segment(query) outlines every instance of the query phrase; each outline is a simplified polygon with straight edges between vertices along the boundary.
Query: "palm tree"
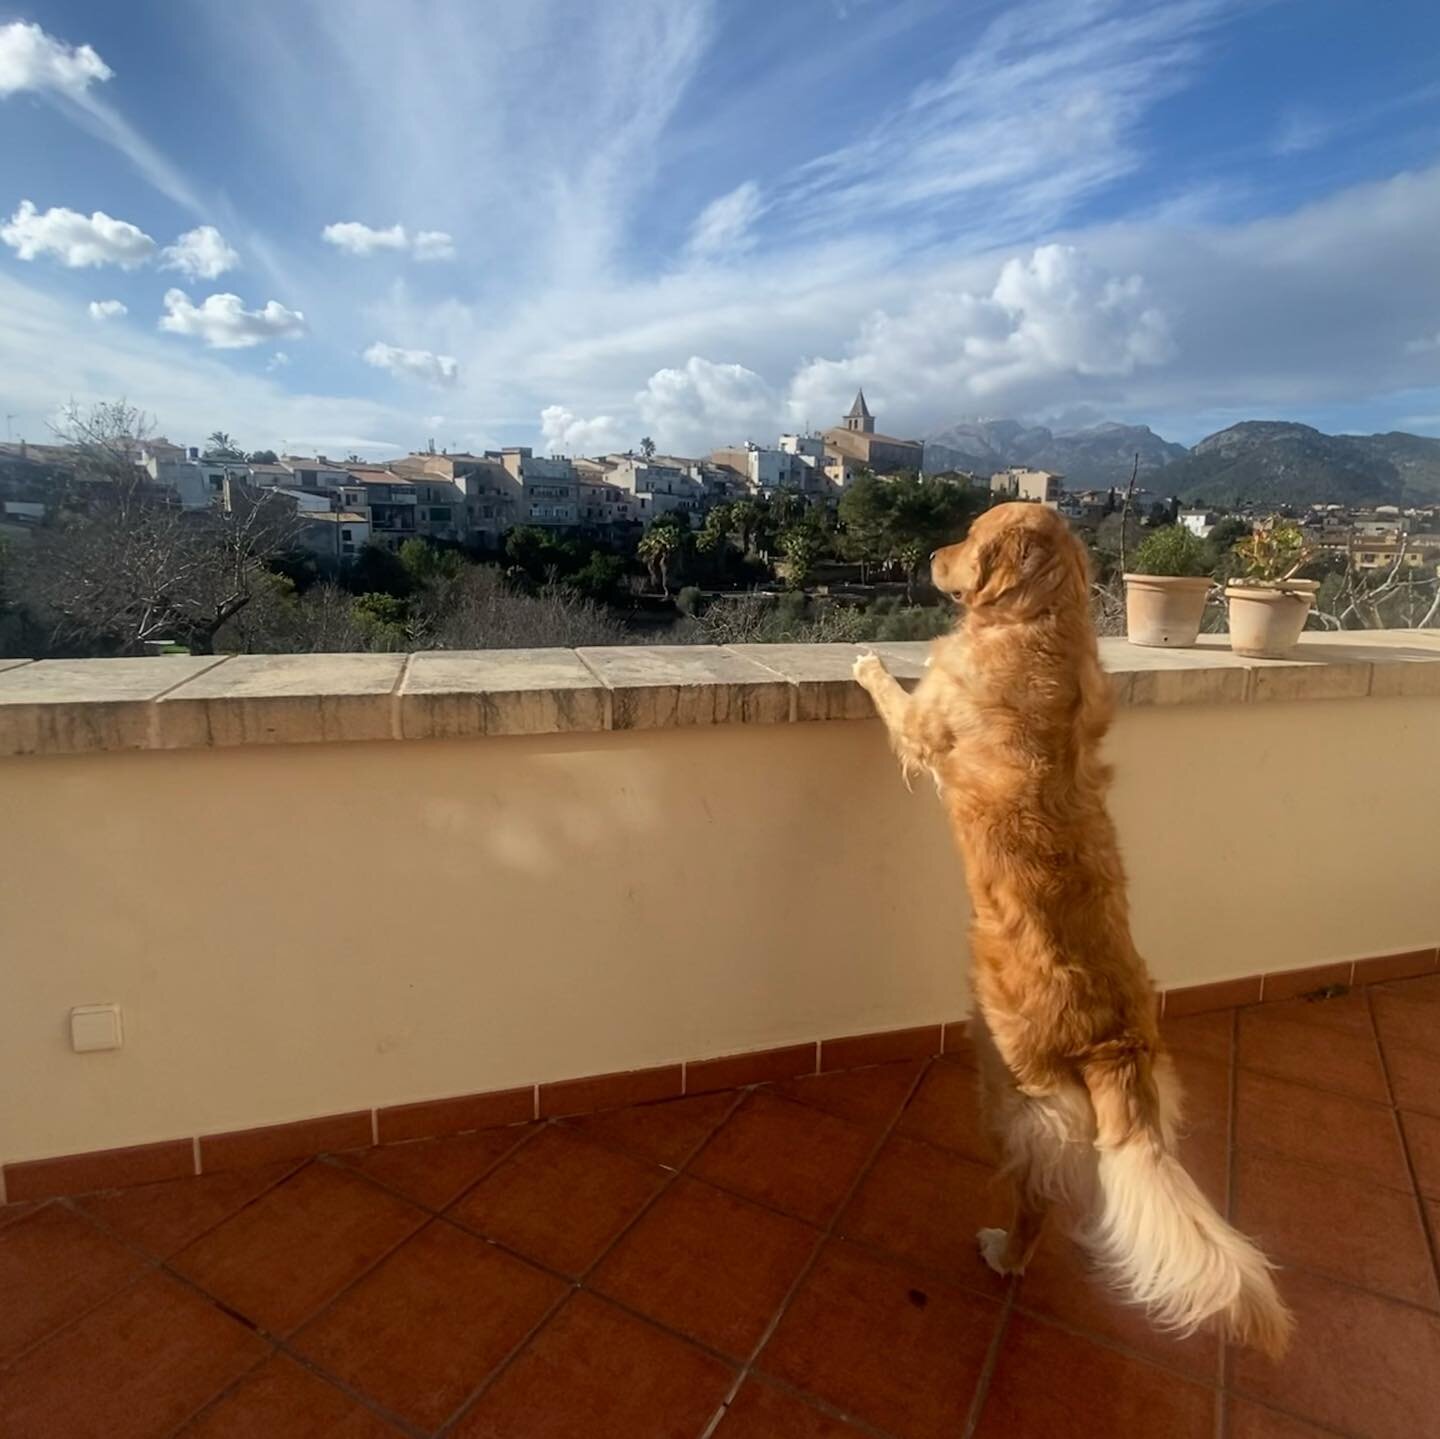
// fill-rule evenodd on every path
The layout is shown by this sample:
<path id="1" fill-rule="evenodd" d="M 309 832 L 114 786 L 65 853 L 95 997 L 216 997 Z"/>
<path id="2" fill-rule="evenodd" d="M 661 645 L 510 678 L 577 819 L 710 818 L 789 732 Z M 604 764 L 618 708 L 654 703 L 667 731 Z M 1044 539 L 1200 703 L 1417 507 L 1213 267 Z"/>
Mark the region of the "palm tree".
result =
<path id="1" fill-rule="evenodd" d="M 637 546 L 636 554 L 646 566 L 653 582 L 658 577 L 663 593 L 669 594 L 668 579 L 670 565 L 681 548 L 681 537 L 677 529 L 669 525 L 654 525 L 642 538 Z"/>
<path id="2" fill-rule="evenodd" d="M 239 458 L 240 454 L 228 432 L 218 430 L 207 436 L 207 453 L 216 458 Z"/>

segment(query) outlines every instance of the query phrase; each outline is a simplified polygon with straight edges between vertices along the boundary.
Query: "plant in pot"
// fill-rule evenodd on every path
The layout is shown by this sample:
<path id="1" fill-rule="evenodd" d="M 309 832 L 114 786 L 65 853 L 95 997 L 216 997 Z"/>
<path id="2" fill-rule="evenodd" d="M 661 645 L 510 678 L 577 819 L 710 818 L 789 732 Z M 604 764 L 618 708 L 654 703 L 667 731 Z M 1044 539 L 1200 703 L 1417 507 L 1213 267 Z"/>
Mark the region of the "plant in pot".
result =
<path id="1" fill-rule="evenodd" d="M 1205 605 L 1213 583 L 1208 572 L 1209 551 L 1203 540 L 1178 523 L 1152 531 L 1136 550 L 1134 571 L 1125 574 L 1127 634 L 1130 643 L 1142 646 L 1187 646 L 1195 643 L 1201 624 Z"/>
<path id="2" fill-rule="evenodd" d="M 1252 533 L 1235 545 L 1235 552 L 1242 564 L 1242 573 L 1228 582 L 1224 590 L 1228 604 L 1231 648 L 1237 654 L 1256 657 L 1285 657 L 1295 649 L 1319 587 L 1319 581 L 1295 578 L 1311 555 L 1300 528 L 1290 521 L 1274 516 L 1256 525 Z"/>

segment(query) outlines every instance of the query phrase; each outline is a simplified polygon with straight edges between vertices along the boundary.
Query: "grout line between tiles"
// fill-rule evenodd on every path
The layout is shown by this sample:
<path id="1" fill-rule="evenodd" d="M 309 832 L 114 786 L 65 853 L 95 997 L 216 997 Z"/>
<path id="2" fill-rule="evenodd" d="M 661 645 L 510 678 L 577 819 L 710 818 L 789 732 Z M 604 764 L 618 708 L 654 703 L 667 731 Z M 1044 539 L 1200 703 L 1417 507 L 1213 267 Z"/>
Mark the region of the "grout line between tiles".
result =
<path id="1" fill-rule="evenodd" d="M 1440 1285 L 1440 1236 L 1432 1219 L 1430 1204 L 1426 1203 L 1419 1181 L 1406 1128 L 1402 1121 L 1391 1077 L 1387 1049 L 1375 1020 L 1372 987 L 1366 987 L 1366 1006 L 1381 1062 L 1381 1066 L 1390 1100 L 1392 1116 L 1399 1136 L 1414 1199 L 1419 1210 L 1422 1227 L 1429 1247 L 1433 1274 Z"/>
<path id="2" fill-rule="evenodd" d="M 937 1058 L 931 1057 L 917 1072 L 889 1121 L 879 1133 L 870 1151 L 859 1167 L 853 1180 L 837 1203 L 826 1226 L 817 1226 L 820 1231 L 809 1258 L 799 1271 L 747 1359 L 741 1366 L 734 1383 L 722 1400 L 717 1416 L 713 1417 L 707 1432 L 712 1432 L 752 1372 L 759 1357 L 777 1330 L 795 1297 L 813 1270 L 827 1244 L 833 1239 L 842 1216 L 877 1162 L 880 1152 L 895 1130 L 903 1113 Z"/>
<path id="3" fill-rule="evenodd" d="M 994 1374 L 998 1366 L 1003 1343 L 1014 1311 L 1019 1284 L 1017 1276 L 1012 1278 L 1008 1286 L 999 1321 L 984 1360 L 962 1431 L 962 1439 L 969 1439 L 976 1433 Z"/>
<path id="4" fill-rule="evenodd" d="M 518 1258 L 563 1280 L 567 1287 L 537 1324 L 484 1378 L 435 1432 L 436 1439 L 448 1434 L 497 1382 L 542 1329 L 575 1294 L 583 1291 L 602 1299 L 607 1303 L 615 1303 L 609 1297 L 585 1288 L 586 1282 L 604 1260 L 644 1218 L 680 1178 L 690 1160 L 705 1144 L 713 1133 L 726 1123 L 743 1101 L 746 1091 L 736 1091 L 733 1103 L 676 1167 L 668 1172 L 665 1180 L 623 1227 L 612 1238 L 576 1278 L 561 1274 L 525 1255 L 517 1254 Z M 677 1333 L 648 1316 L 619 1305 L 654 1327 L 671 1334 Z M 491 1244 L 497 1242 L 447 1215 L 442 1217 Z M 555 1118 L 546 1121 L 542 1128 L 556 1128 L 568 1133 Z M 492 1168 L 509 1159 L 520 1146 L 511 1150 Z M 480 1179 L 466 1189 L 465 1194 L 472 1192 L 484 1179 Z M 450 1209 L 460 1202 L 462 1195 L 451 1201 Z M 693 1344 L 697 1342 L 684 1336 L 678 1336 Z M 699 1346 L 721 1357 L 707 1346 Z M 609 1150 L 613 1146 L 600 1145 Z M 627 1155 L 633 1162 L 635 1155 Z M 497 1245 L 509 1252 L 505 1245 Z"/>
<path id="5" fill-rule="evenodd" d="M 1228 1098 L 1226 1128 L 1226 1204 L 1224 1217 L 1227 1222 L 1233 1222 L 1237 1181 L 1236 1142 L 1238 1107 L 1239 1057 L 1239 1008 L 1231 1010 L 1228 1074 Z M 1228 1401 L 1226 1397 L 1230 1364 L 1230 1346 L 1224 1334 L 1219 1332 L 1217 1346 L 1216 1376 L 1220 1392 L 1215 1411 L 1215 1439 L 1227 1439 L 1228 1425 Z"/>

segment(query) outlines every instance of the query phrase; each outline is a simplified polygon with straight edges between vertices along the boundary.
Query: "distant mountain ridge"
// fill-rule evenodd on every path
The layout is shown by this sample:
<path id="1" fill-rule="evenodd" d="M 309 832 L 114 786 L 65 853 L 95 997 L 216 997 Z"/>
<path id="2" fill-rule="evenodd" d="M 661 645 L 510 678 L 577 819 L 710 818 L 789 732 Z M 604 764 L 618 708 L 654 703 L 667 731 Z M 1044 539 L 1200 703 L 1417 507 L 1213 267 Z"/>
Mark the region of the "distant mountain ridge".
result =
<path id="1" fill-rule="evenodd" d="M 957 423 L 925 439 L 926 470 L 961 469 L 983 474 L 1015 464 L 1064 473 L 1070 489 L 1101 488 L 1127 483 L 1136 452 L 1143 487 L 1201 503 L 1249 503 L 1258 505 L 1424 503 L 1440 502 L 1440 440 L 1398 432 L 1369 435 L 1328 435 L 1307 425 L 1284 421 L 1245 421 L 1206 437 L 1190 449 L 1164 439 L 1145 426 L 1107 423 L 1061 433 L 1011 420 L 982 420 Z"/>

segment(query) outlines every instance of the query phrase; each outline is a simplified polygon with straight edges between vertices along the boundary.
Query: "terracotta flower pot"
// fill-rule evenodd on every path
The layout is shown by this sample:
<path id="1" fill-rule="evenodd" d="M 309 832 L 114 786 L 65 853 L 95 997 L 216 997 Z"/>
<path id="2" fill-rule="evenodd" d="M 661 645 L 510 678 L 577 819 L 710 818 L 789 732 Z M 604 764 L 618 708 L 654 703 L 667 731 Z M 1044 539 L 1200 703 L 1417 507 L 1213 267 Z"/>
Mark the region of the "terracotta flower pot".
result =
<path id="1" fill-rule="evenodd" d="M 1237 654 L 1254 657 L 1284 658 L 1296 648 L 1319 587 L 1316 581 L 1292 579 L 1278 582 L 1240 581 L 1226 585 L 1225 593 L 1228 603 L 1231 648 Z"/>
<path id="2" fill-rule="evenodd" d="M 1125 574 L 1127 637 L 1130 643 L 1141 646 L 1186 646 L 1194 644 L 1199 632 L 1206 600 L 1213 583 L 1208 577 L 1160 576 Z"/>

